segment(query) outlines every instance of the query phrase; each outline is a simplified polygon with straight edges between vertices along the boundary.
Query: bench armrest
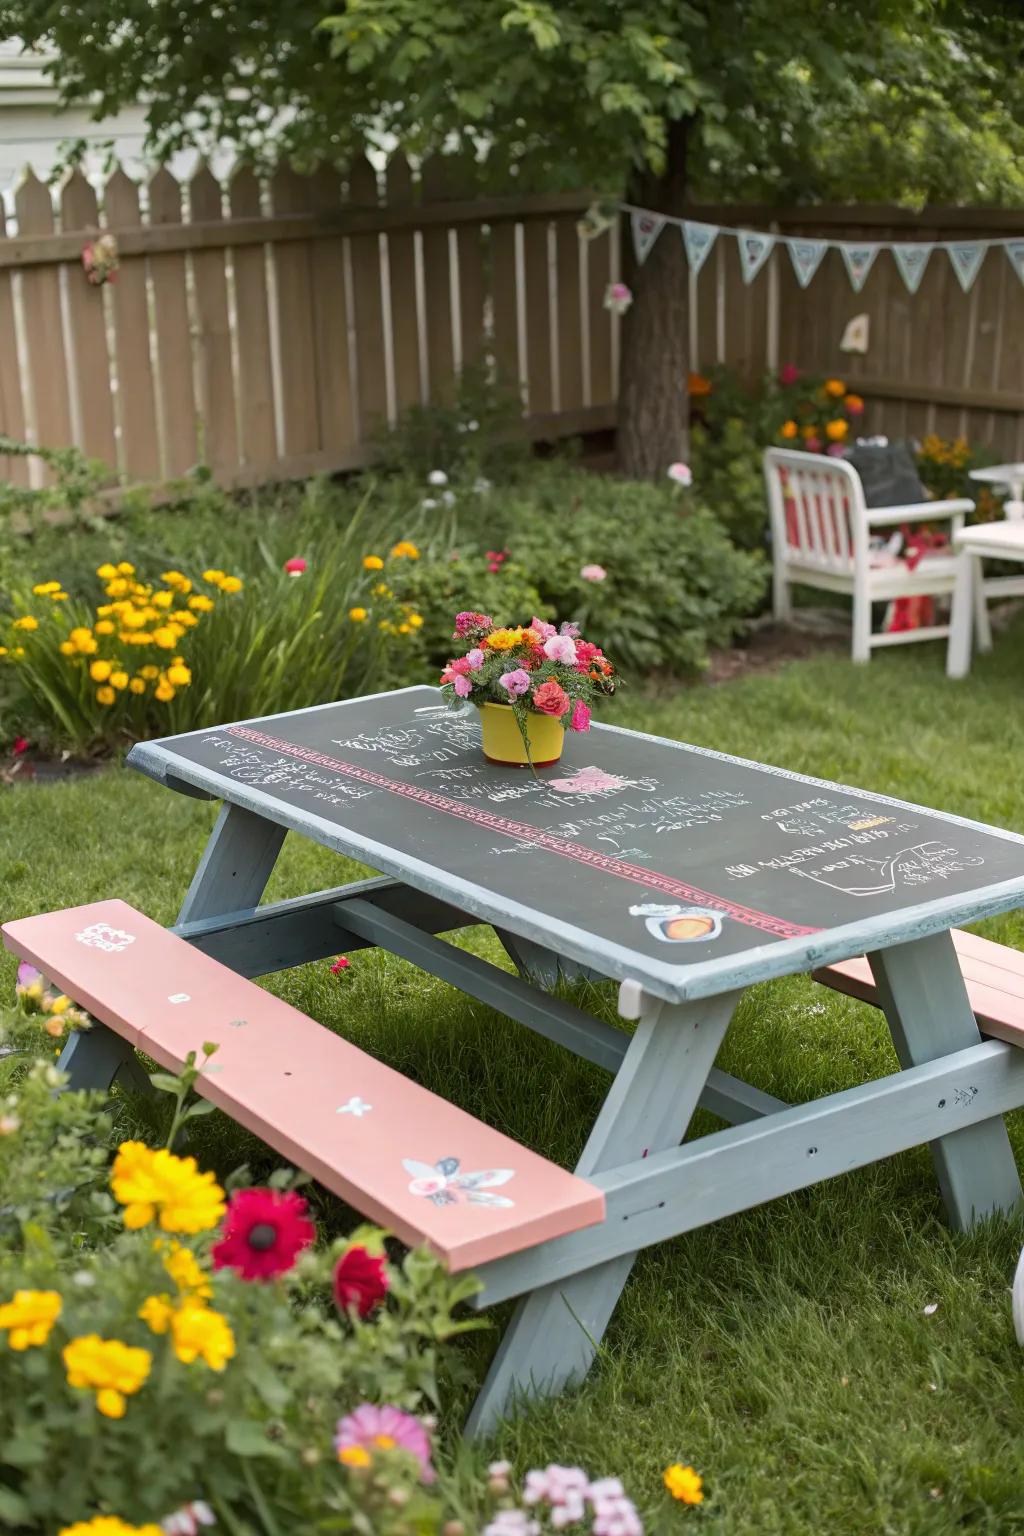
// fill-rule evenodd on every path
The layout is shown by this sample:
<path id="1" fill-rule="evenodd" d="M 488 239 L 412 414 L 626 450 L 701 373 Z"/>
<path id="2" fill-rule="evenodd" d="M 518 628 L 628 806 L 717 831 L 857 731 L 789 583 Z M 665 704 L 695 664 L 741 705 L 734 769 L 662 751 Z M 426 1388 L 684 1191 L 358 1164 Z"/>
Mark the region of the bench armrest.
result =
<path id="1" fill-rule="evenodd" d="M 936 519 L 940 520 L 949 518 L 962 520 L 963 516 L 975 510 L 975 503 L 965 497 L 892 507 L 867 508 L 867 520 L 870 526 L 891 526 L 909 522 L 921 522 Z"/>

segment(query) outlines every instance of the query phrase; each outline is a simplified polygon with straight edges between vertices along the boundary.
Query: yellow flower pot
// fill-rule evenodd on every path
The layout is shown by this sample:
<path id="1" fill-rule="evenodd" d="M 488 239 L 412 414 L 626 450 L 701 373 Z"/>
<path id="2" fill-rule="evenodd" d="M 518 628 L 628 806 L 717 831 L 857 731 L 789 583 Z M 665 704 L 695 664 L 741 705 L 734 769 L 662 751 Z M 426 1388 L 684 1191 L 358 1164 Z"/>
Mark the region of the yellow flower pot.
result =
<path id="1" fill-rule="evenodd" d="M 486 760 L 499 765 L 525 767 L 531 765 L 536 768 L 549 766 L 559 761 L 563 749 L 564 729 L 557 719 L 540 713 L 528 712 L 526 716 L 526 730 L 529 743 L 529 755 L 511 705 L 488 702 L 480 706 L 483 750 Z"/>

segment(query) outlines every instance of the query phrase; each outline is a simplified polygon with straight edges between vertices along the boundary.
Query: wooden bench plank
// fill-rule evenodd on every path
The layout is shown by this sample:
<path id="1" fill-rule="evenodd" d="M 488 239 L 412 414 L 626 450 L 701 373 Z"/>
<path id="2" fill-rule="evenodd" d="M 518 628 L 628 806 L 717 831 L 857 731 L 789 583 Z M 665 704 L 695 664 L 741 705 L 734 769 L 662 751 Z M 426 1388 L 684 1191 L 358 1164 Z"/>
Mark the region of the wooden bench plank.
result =
<path id="1" fill-rule="evenodd" d="M 4 942 L 97 1018 L 168 1069 L 179 1070 L 188 1052 L 214 1040 L 219 1050 L 198 1088 L 210 1100 L 364 1214 L 394 1231 L 406 1243 L 427 1242 L 455 1272 L 604 1220 L 603 1192 L 542 1158 L 393 1070 L 120 901 L 112 900 L 11 922 L 3 927 Z"/>
<path id="2" fill-rule="evenodd" d="M 982 1034 L 1024 1047 L 1024 954 L 974 934 L 954 929 L 952 935 L 971 1006 Z M 859 957 L 816 970 L 811 974 L 822 984 L 876 1006 L 878 1002 L 874 979 L 866 957 Z"/>

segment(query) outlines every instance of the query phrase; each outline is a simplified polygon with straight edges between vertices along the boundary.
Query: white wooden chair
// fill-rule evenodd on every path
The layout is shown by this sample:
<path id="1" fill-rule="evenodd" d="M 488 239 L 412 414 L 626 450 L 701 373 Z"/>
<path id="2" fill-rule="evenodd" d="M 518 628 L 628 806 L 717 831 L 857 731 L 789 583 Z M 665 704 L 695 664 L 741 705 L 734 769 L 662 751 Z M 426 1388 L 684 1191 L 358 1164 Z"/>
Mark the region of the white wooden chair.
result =
<path id="1" fill-rule="evenodd" d="M 970 499 L 954 499 L 868 509 L 859 474 L 843 459 L 772 447 L 763 454 L 770 511 L 773 549 L 773 607 L 776 620 L 785 621 L 791 617 L 790 586 L 797 584 L 850 595 L 853 600 L 853 661 L 868 662 L 872 647 L 947 637 L 949 624 L 882 633 L 872 633 L 872 605 L 905 596 L 952 596 L 959 559 L 954 553 L 926 554 L 912 569 L 906 560 L 879 546 L 885 537 L 905 524 L 949 520 L 952 534 L 962 526 L 964 515 L 974 509 Z"/>

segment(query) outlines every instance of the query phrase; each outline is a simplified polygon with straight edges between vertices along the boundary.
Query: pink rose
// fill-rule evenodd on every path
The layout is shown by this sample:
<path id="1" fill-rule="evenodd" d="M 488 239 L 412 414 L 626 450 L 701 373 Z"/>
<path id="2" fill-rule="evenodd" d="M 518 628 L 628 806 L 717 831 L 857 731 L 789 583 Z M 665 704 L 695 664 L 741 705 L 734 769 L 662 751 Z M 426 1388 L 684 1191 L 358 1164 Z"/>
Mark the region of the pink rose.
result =
<path id="1" fill-rule="evenodd" d="M 474 648 L 467 653 L 464 659 L 472 670 L 477 670 L 484 664 L 485 658 L 485 654 L 483 650 L 479 648 Z"/>
<path id="2" fill-rule="evenodd" d="M 597 564 L 587 564 L 582 567 L 580 571 L 580 577 L 585 580 L 596 583 L 602 582 L 606 579 L 607 573 L 603 567 Z"/>
<path id="3" fill-rule="evenodd" d="M 499 683 L 508 693 L 515 697 L 520 697 L 529 690 L 531 680 L 528 672 L 521 667 L 499 676 Z"/>
<path id="4" fill-rule="evenodd" d="M 532 696 L 532 704 L 537 711 L 555 717 L 561 717 L 567 710 L 570 702 L 566 693 L 556 681 L 550 679 L 537 687 Z"/>
<path id="5" fill-rule="evenodd" d="M 591 710 L 581 701 L 577 701 L 574 705 L 570 722 L 570 730 L 581 732 L 589 730 L 591 719 Z"/>
<path id="6" fill-rule="evenodd" d="M 570 666 L 575 663 L 577 654 L 575 640 L 569 635 L 555 634 L 546 639 L 543 646 L 544 655 L 549 659 Z"/>
<path id="7" fill-rule="evenodd" d="M 458 675 L 454 678 L 453 685 L 454 692 L 460 697 L 464 698 L 469 696 L 472 690 L 472 685 L 467 677 L 463 675 Z"/>
<path id="8" fill-rule="evenodd" d="M 693 476 L 690 467 L 681 461 L 677 461 L 669 466 L 667 473 L 668 477 L 675 483 L 685 488 L 692 485 Z"/>

